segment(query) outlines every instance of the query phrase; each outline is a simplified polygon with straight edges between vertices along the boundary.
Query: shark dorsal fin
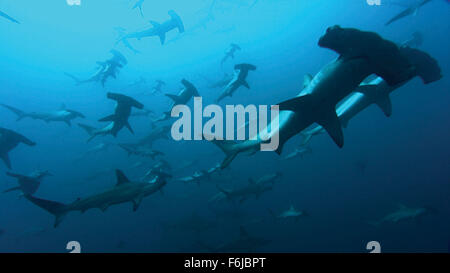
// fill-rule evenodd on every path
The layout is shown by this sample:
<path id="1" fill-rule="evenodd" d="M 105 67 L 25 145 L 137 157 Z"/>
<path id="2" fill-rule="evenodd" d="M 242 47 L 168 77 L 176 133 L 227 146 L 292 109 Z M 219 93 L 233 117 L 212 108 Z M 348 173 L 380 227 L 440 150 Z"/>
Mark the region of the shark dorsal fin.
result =
<path id="1" fill-rule="evenodd" d="M 126 177 L 122 171 L 117 169 L 116 172 L 117 182 L 116 186 L 118 186 L 126 183 L 130 183 L 130 180 Z"/>
<path id="2" fill-rule="evenodd" d="M 59 108 L 58 110 L 66 110 L 66 105 L 63 103 L 62 103 Z"/>
<path id="3" fill-rule="evenodd" d="M 155 21 L 151 20 L 150 23 L 151 23 L 153 27 L 159 27 L 161 24 Z"/>
<path id="4" fill-rule="evenodd" d="M 303 85 L 302 90 L 308 87 L 310 84 L 313 78 L 311 74 L 306 74 L 304 77 L 303 81 Z"/>
<path id="5" fill-rule="evenodd" d="M 295 211 L 295 209 L 293 205 L 291 204 L 289 208 L 289 211 Z"/>
<path id="6" fill-rule="evenodd" d="M 398 209 L 406 209 L 407 207 L 407 206 L 401 203 L 400 203 L 397 205 Z"/>
<path id="7" fill-rule="evenodd" d="M 254 185 L 255 183 L 255 181 L 251 178 L 248 179 L 249 185 Z"/>

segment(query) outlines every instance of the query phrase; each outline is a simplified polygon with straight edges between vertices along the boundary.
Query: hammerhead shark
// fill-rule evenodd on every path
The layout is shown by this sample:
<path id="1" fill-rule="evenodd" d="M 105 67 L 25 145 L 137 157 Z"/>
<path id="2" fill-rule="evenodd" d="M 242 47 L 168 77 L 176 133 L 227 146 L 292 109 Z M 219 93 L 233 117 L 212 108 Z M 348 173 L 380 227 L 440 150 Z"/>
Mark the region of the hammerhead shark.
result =
<path id="1" fill-rule="evenodd" d="M 134 9 L 138 8 L 140 13 L 142 17 L 144 17 L 143 12 L 143 7 L 142 7 L 145 0 L 137 0 L 137 1 L 132 8 L 133 9 Z"/>
<path id="2" fill-rule="evenodd" d="M 8 169 L 12 169 L 11 164 L 9 156 L 9 152 L 15 148 L 18 144 L 23 143 L 29 146 L 34 146 L 37 144 L 24 136 L 18 133 L 8 129 L 0 127 L 0 157 L 4 162 Z"/>
<path id="3" fill-rule="evenodd" d="M 160 126 L 153 126 L 153 122 L 152 124 L 152 131 L 147 135 L 139 140 L 135 143 L 130 144 L 130 145 L 144 147 L 152 147 L 154 142 L 157 140 L 162 139 L 169 139 L 169 135 L 171 128 L 172 127 L 168 125 Z"/>
<path id="4" fill-rule="evenodd" d="M 422 207 L 413 208 L 400 204 L 397 209 L 393 212 L 388 214 L 379 220 L 377 221 L 372 222 L 368 223 L 373 225 L 377 227 L 385 223 L 397 223 L 401 221 L 410 220 L 416 220 L 426 215 L 432 214 L 436 212 L 436 210 L 432 208 Z"/>
<path id="5" fill-rule="evenodd" d="M 266 175 L 260 178 L 256 181 L 250 178 L 247 185 L 236 189 L 230 190 L 222 189 L 220 185 L 216 185 L 217 189 L 222 193 L 223 193 L 228 200 L 237 200 L 241 203 L 248 199 L 251 196 L 255 196 L 256 200 L 265 192 L 272 190 L 274 182 L 280 177 L 282 176 L 281 173 L 275 173 L 277 174 Z"/>
<path id="6" fill-rule="evenodd" d="M 179 33 L 183 33 L 185 31 L 183 23 L 180 17 L 172 9 L 168 13 L 172 18 L 161 24 L 154 21 L 149 22 L 154 26 L 151 28 L 143 31 L 127 34 L 120 38 L 118 42 L 128 43 L 128 39 L 132 39 L 132 38 L 140 40 L 141 39 L 147 37 L 155 36 L 159 36 L 162 45 L 165 43 L 166 33 L 174 29 L 178 29 Z"/>
<path id="7" fill-rule="evenodd" d="M 419 9 L 424 5 L 432 1 L 433 0 L 422 0 L 418 2 L 411 5 L 412 6 L 405 7 L 407 8 L 392 18 L 385 24 L 386 26 L 392 24 L 392 23 L 410 15 L 416 15 Z"/>
<path id="8" fill-rule="evenodd" d="M 173 101 L 170 107 L 169 108 L 170 110 L 166 112 L 159 118 L 153 121 L 158 122 L 159 122 L 167 120 L 170 118 L 170 113 L 172 109 L 175 105 L 186 104 L 188 103 L 191 98 L 200 96 L 196 87 L 190 82 L 183 78 L 181 82 L 184 87 L 177 95 L 171 94 L 164 94 L 168 97 Z"/>
<path id="9" fill-rule="evenodd" d="M 312 153 L 312 149 L 309 147 L 301 147 L 303 146 L 296 148 L 295 150 L 284 157 L 283 160 L 289 160 L 294 158 L 299 157 L 303 158 L 304 155 Z"/>
<path id="10" fill-rule="evenodd" d="M 3 192 L 5 193 L 15 191 L 21 191 L 25 195 L 33 195 L 38 189 L 39 188 L 42 181 L 46 176 L 54 176 L 48 171 L 36 171 L 38 172 L 34 172 L 29 175 L 24 175 L 8 172 L 6 174 L 11 177 L 16 178 L 19 185 L 20 186 L 13 187 L 8 189 Z"/>
<path id="11" fill-rule="evenodd" d="M 162 91 L 162 87 L 167 84 L 164 81 L 160 80 L 156 80 L 155 83 L 156 83 L 154 87 L 152 89 L 151 93 L 154 94 L 161 93 Z"/>
<path id="12" fill-rule="evenodd" d="M 399 84 L 391 86 L 380 77 L 378 77 L 355 88 L 355 92 L 349 96 L 337 107 L 336 112 L 342 125 L 346 128 L 349 121 L 365 109 L 374 104 L 378 106 L 387 117 L 390 117 L 392 113 L 392 103 L 390 99 L 390 94 L 401 87 L 414 77 L 419 76 L 426 85 L 439 80 L 442 78 L 441 70 L 436 60 L 426 53 L 417 49 L 406 47 L 400 47 L 401 54 L 406 57 L 414 67 L 414 72 L 409 79 Z M 325 130 L 320 125 L 301 133 L 303 137 L 302 145 L 306 145 L 314 135 L 320 134 Z"/>
<path id="13" fill-rule="evenodd" d="M 234 59 L 234 55 L 236 51 L 241 50 L 240 46 L 236 44 L 232 43 L 228 49 L 225 53 L 225 54 L 221 61 L 221 65 L 223 65 L 229 58 Z"/>
<path id="14" fill-rule="evenodd" d="M 270 214 L 275 218 L 273 219 L 294 219 L 297 221 L 301 218 L 308 216 L 308 213 L 305 211 L 294 209 L 296 208 L 292 205 L 291 205 L 288 210 L 286 210 L 280 213 L 281 214 L 276 214 L 271 210 L 269 209 Z"/>
<path id="15" fill-rule="evenodd" d="M 250 87 L 246 80 L 246 79 L 248 75 L 249 71 L 253 71 L 256 70 L 256 66 L 249 64 L 239 64 L 234 67 L 235 70 L 233 78 L 228 84 L 222 92 L 222 93 L 216 101 L 217 102 L 219 102 L 226 97 L 229 96 L 231 97 L 233 94 L 239 87 L 244 86 L 248 89 L 250 89 Z"/>
<path id="16" fill-rule="evenodd" d="M 111 121 L 108 125 L 104 127 L 99 129 L 83 124 L 77 124 L 82 128 L 90 135 L 88 142 L 94 138 L 99 135 L 106 135 L 110 134 L 116 137 L 118 132 L 124 127 L 128 128 L 130 132 L 134 134 L 134 132 L 130 125 L 128 121 L 129 117 L 130 117 L 132 108 L 143 109 L 144 105 L 132 98 L 128 96 L 121 94 L 108 92 L 107 94 L 107 98 L 117 101 L 114 114 L 108 116 L 99 120 L 101 122 L 106 122 Z"/>
<path id="17" fill-rule="evenodd" d="M 327 29 L 326 33 L 319 39 L 319 46 L 334 50 L 340 55 L 337 59 L 326 66 L 314 77 L 304 83 L 304 88 L 297 97 L 283 102 L 279 104 L 278 126 L 273 126 L 269 124 L 255 140 L 247 140 L 242 142 L 224 141 L 212 141 L 227 155 L 222 164 L 222 168 L 228 166 L 237 155 L 242 152 L 254 153 L 260 150 L 260 145 L 268 140 L 275 134 L 279 134 L 279 145 L 276 152 L 281 155 L 284 145 L 288 140 L 316 122 L 325 129 L 339 147 L 343 147 L 344 141 L 342 127 L 336 113 L 336 105 L 358 87 L 361 82 L 371 74 L 376 74 L 382 77 L 391 86 L 401 83 L 410 78 L 414 68 L 401 53 L 397 45 L 390 41 L 385 40 L 375 33 L 361 31 L 356 29 L 334 26 Z"/>
<path id="18" fill-rule="evenodd" d="M 20 24 L 21 23 L 12 17 L 1 11 L 0 12 L 0 16 L 5 18 L 14 23 Z"/>
<path id="19" fill-rule="evenodd" d="M 184 177 L 177 179 L 177 181 L 182 182 L 186 184 L 196 184 L 199 186 L 201 182 L 206 181 L 211 181 L 211 177 L 209 172 L 205 170 L 200 170 L 202 171 L 197 171 L 192 175 Z"/>
<path id="20" fill-rule="evenodd" d="M 86 118 L 83 114 L 74 110 L 66 109 L 63 104 L 60 109 L 52 112 L 32 112 L 28 113 L 13 107 L 4 104 L 0 104 L 2 106 L 6 108 L 12 112 L 17 115 L 17 121 L 19 121 L 26 117 L 37 120 L 42 120 L 48 123 L 51 122 L 63 122 L 70 126 L 73 119 L 80 118 Z"/>
<path id="21" fill-rule="evenodd" d="M 92 82 L 100 82 L 104 86 L 108 78 L 113 77 L 111 78 L 116 78 L 120 68 L 124 67 L 127 63 L 127 59 L 118 51 L 113 49 L 109 51 L 112 53 L 113 57 L 105 61 L 101 62 L 97 62 L 97 72 L 91 77 L 85 80 L 81 80 L 77 78 L 77 77 L 73 75 L 68 73 L 63 73 L 72 79 L 76 82 L 76 85 Z"/>
<path id="22" fill-rule="evenodd" d="M 154 159 L 159 156 L 163 156 L 165 154 L 161 152 L 156 150 L 151 149 L 147 146 L 139 146 L 131 144 L 119 144 L 119 146 L 127 152 L 129 156 L 131 155 L 135 155 L 145 157 L 149 157 L 153 159 Z"/>
<path id="23" fill-rule="evenodd" d="M 66 214 L 71 211 L 79 211 L 82 213 L 90 209 L 97 208 L 104 212 L 112 205 L 120 204 L 130 202 L 133 204 L 133 211 L 136 211 L 140 206 L 142 199 L 156 192 L 161 191 L 163 187 L 167 184 L 167 178 L 171 177 L 170 175 L 163 173 L 158 174 L 152 181 L 146 182 L 132 182 L 126 177 L 122 171 L 116 170 L 117 183 L 113 188 L 106 191 L 83 199 L 79 198 L 75 201 L 69 204 L 64 204 L 57 202 L 38 198 L 31 195 L 24 195 L 27 199 L 36 205 L 47 211 L 55 216 L 54 228 L 56 228 L 61 222 Z"/>

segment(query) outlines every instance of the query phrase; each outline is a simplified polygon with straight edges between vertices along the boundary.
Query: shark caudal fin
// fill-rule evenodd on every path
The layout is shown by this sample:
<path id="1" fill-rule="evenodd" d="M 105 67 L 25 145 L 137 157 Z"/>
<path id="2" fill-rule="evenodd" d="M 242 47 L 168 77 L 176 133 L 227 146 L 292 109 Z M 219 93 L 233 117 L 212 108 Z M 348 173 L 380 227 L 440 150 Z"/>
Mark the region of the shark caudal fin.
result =
<path id="1" fill-rule="evenodd" d="M 322 111 L 319 115 L 315 117 L 315 122 L 323 127 L 338 146 L 338 147 L 342 148 L 344 144 L 344 140 L 342 127 L 339 119 L 336 113 L 335 108 L 329 108 L 328 110 Z M 296 97 L 278 104 L 280 111 L 286 110 L 293 111 L 302 115 L 308 116 L 312 112 L 311 105 L 315 105 L 314 99 L 312 95 L 303 95 L 305 96 Z"/>
<path id="2" fill-rule="evenodd" d="M 67 205 L 53 201 L 37 198 L 30 195 L 25 195 L 25 198 L 32 202 L 34 204 L 47 211 L 55 216 L 55 221 L 54 226 L 55 228 L 60 224 L 63 219 L 63 218 L 67 213 L 68 212 Z"/>
<path id="3" fill-rule="evenodd" d="M 212 140 L 211 142 L 217 146 L 225 153 L 226 157 L 223 161 L 220 166 L 221 169 L 224 169 L 229 166 L 236 156 L 239 154 L 240 150 L 236 147 L 236 143 L 232 141 L 222 140 Z"/>
<path id="4" fill-rule="evenodd" d="M 17 115 L 17 117 L 16 121 L 19 121 L 24 118 L 27 117 L 27 113 L 26 113 L 23 111 L 11 106 L 3 104 L 0 104 L 0 105 L 4 107 L 12 112 Z"/>
<path id="5" fill-rule="evenodd" d="M 406 58 L 402 55 L 398 46 L 394 43 L 384 39 L 376 33 L 363 31 L 351 28 L 342 28 L 337 25 L 327 29 L 326 34 L 321 37 L 319 41 L 319 46 L 333 50 L 339 54 L 344 58 L 349 58 L 364 57 L 371 65 L 374 73 L 383 78 L 391 86 L 396 85 L 411 79 L 414 75 L 414 68 Z"/>
<path id="6" fill-rule="evenodd" d="M 440 80 L 442 78 L 441 69 L 437 61 L 428 54 L 420 50 L 408 47 L 401 47 L 400 50 L 401 53 L 414 67 L 416 75 L 422 79 L 425 84 Z"/>

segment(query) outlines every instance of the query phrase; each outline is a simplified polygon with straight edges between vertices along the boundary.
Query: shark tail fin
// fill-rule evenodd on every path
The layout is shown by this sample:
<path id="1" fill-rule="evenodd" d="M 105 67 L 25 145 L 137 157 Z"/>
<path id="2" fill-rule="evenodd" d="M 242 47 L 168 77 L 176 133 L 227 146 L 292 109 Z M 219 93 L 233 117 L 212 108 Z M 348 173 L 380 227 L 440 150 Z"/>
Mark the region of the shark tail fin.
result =
<path id="1" fill-rule="evenodd" d="M 55 216 L 55 220 L 54 227 L 56 228 L 61 222 L 68 211 L 67 209 L 67 205 L 53 201 L 37 198 L 30 195 L 25 195 L 25 199 L 26 198 L 34 204 L 47 211 Z"/>
<path id="2" fill-rule="evenodd" d="M 403 47 L 399 49 L 404 57 L 405 56 L 414 67 L 416 73 L 423 81 L 426 84 L 442 79 L 441 69 L 437 61 L 426 53 L 420 50 L 408 47 Z"/>
<path id="3" fill-rule="evenodd" d="M 80 79 L 73 75 L 69 73 L 65 72 L 64 71 L 64 75 L 65 75 L 73 80 L 74 80 L 76 85 L 80 85 L 82 82 Z"/>
<path id="4" fill-rule="evenodd" d="M 240 151 L 236 146 L 236 145 L 233 141 L 219 140 L 214 140 L 210 141 L 213 143 L 217 146 L 225 153 L 226 157 L 221 164 L 221 169 L 224 169 L 229 166 L 234 159 L 239 153 Z"/>
<path id="5" fill-rule="evenodd" d="M 17 117 L 16 121 L 19 121 L 27 116 L 27 114 L 23 111 L 11 106 L 3 104 L 0 105 L 6 108 L 12 112 L 17 115 Z"/>

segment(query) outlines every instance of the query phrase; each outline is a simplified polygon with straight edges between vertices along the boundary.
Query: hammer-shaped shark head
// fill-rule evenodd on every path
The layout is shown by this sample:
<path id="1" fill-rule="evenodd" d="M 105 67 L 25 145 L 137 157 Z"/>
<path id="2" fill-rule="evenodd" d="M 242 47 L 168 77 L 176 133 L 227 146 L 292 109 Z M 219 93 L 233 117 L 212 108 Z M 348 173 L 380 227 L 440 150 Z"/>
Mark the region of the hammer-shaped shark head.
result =
<path id="1" fill-rule="evenodd" d="M 401 54 L 398 46 L 394 43 L 385 39 L 373 32 L 363 31 L 352 28 L 345 28 L 335 25 L 327 29 L 326 33 L 322 36 L 318 42 L 319 46 L 333 50 L 339 54 L 345 59 L 364 58 L 371 67 L 374 73 L 381 77 L 390 85 L 396 85 L 411 79 L 414 75 L 414 68 L 406 58 Z"/>

